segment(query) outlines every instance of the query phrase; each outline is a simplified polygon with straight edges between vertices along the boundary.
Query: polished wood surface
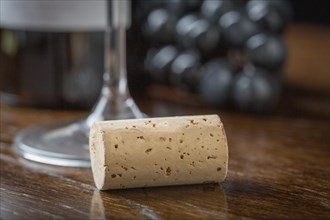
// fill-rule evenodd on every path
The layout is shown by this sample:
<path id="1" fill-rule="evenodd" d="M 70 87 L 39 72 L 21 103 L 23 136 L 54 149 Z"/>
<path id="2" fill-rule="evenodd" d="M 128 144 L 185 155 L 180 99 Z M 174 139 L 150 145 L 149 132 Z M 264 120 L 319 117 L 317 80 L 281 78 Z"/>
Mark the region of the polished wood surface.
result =
<path id="1" fill-rule="evenodd" d="M 329 137 L 330 131 L 328 117 L 306 117 L 278 114 L 263 116 L 226 112 L 200 106 L 184 105 L 159 99 L 144 99 L 138 98 L 137 102 L 143 111 L 152 116 L 205 114 L 216 113 L 220 115 L 225 127 L 229 144 L 229 169 L 227 179 L 220 185 L 197 185 L 104 191 L 100 192 L 95 188 L 90 169 L 68 168 L 41 164 L 26 160 L 18 156 L 12 149 L 12 142 L 16 133 L 23 128 L 43 122 L 63 120 L 85 116 L 87 112 L 58 111 L 1 105 L 1 148 L 0 160 L 1 182 L 0 186 L 1 200 L 0 219 L 7 219 L 170 219 L 238 219 L 242 218 L 253 219 L 330 219 L 330 154 Z"/>

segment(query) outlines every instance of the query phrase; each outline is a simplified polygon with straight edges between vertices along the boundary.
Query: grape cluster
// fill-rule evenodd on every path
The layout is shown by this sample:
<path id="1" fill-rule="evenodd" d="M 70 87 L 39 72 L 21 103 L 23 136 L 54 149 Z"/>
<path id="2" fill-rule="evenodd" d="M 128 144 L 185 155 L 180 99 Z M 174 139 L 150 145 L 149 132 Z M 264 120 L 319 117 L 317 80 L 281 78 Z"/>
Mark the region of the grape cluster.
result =
<path id="1" fill-rule="evenodd" d="M 139 6 L 139 18 L 142 24 L 144 37 L 151 43 L 145 58 L 145 66 L 154 81 L 172 85 L 199 94 L 201 98 L 207 102 L 216 106 L 223 106 L 230 104 L 243 111 L 261 113 L 270 111 L 278 100 L 281 89 L 281 69 L 286 58 L 287 50 L 280 35 L 292 16 L 292 10 L 289 3 L 283 0 L 167 0 L 152 0 L 147 3 L 142 0 Z"/>

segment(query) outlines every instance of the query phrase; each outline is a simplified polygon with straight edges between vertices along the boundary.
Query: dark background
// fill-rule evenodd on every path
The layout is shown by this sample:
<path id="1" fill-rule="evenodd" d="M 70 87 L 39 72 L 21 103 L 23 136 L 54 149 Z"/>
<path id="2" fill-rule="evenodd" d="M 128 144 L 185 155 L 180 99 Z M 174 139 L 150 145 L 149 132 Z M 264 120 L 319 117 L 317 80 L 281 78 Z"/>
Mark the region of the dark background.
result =
<path id="1" fill-rule="evenodd" d="M 330 15 L 329 17 L 330 9 L 330 1 L 326 0 L 290 0 L 294 10 L 294 19 L 295 21 L 304 22 L 313 22 L 325 24 L 330 24 Z"/>

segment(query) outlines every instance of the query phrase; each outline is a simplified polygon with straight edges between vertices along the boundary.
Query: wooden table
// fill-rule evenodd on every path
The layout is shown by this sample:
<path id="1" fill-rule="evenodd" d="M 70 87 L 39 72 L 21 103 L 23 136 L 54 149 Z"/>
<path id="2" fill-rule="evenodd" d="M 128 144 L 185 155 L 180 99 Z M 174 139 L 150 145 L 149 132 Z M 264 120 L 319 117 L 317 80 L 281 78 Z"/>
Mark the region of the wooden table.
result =
<path id="1" fill-rule="evenodd" d="M 220 111 L 215 109 L 177 104 L 169 101 L 137 99 L 138 104 L 144 112 L 153 116 L 219 113 L 224 123 L 229 143 L 229 171 L 226 180 L 220 185 L 198 185 L 105 191 L 101 192 L 95 189 L 90 169 L 68 168 L 41 164 L 23 159 L 12 152 L 12 141 L 17 131 L 28 126 L 47 121 L 55 121 L 84 116 L 86 112 L 43 110 L 24 107 L 11 107 L 1 104 L 1 151 L 0 160 L 1 182 L 0 186 L 1 200 L 0 219 L 109 219 L 113 218 L 130 219 L 236 219 L 240 218 L 257 219 L 330 219 L 330 154 L 329 137 L 330 131 L 328 117 L 295 117 L 291 115 L 279 114 L 264 116 L 258 116 Z"/>

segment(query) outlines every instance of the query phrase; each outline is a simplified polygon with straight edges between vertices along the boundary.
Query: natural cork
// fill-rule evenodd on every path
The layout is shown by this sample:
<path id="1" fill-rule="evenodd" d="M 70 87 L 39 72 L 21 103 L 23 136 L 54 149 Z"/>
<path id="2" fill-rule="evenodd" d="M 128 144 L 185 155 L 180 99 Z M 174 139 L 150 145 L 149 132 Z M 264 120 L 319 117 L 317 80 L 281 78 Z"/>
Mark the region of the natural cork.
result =
<path id="1" fill-rule="evenodd" d="M 90 150 L 91 162 L 94 180 L 97 188 L 101 190 L 112 189 L 173 185 L 194 184 L 215 182 L 219 183 L 225 179 L 228 167 L 228 149 L 227 140 L 223 125 L 218 115 L 203 115 L 199 116 L 189 116 L 123 120 L 105 121 L 93 123 L 90 133 Z"/>

